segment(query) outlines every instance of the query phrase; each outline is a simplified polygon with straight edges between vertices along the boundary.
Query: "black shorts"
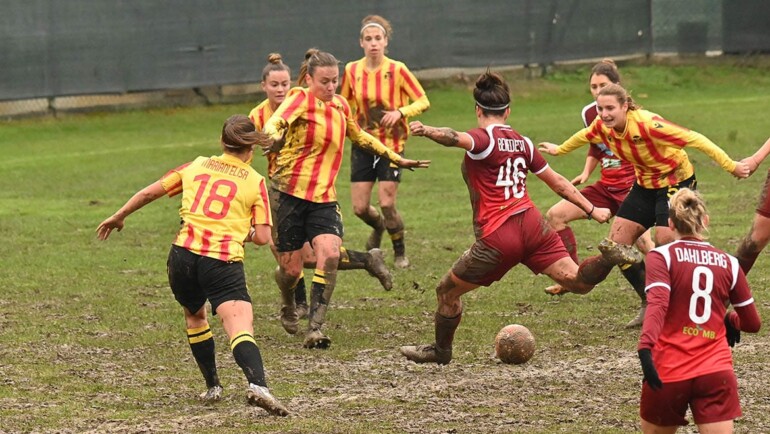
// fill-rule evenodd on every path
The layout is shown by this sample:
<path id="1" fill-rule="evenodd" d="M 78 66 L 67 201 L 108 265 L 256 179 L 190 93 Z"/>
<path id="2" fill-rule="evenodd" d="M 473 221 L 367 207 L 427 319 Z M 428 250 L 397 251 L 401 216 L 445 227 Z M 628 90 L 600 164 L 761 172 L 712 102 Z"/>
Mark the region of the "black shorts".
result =
<path id="1" fill-rule="evenodd" d="M 287 252 L 300 250 L 306 242 L 311 242 L 317 235 L 330 234 L 343 238 L 342 216 L 337 202 L 319 203 L 311 202 L 279 191 L 276 201 L 274 223 L 276 230 L 276 236 L 274 240 L 278 252 Z M 271 191 L 271 195 L 276 193 Z"/>
<path id="2" fill-rule="evenodd" d="M 660 226 L 667 227 L 669 215 L 669 200 L 679 189 L 683 188 L 696 189 L 697 182 L 694 175 L 689 178 L 675 185 L 657 189 L 650 189 L 644 188 L 635 183 L 618 210 L 617 216 L 633 221 L 648 229 L 654 226 Z"/>
<path id="3" fill-rule="evenodd" d="M 198 312 L 208 298 L 212 307 L 212 313 L 216 314 L 218 306 L 227 301 L 237 300 L 251 302 L 246 283 L 243 264 L 241 261 L 233 262 L 227 262 L 195 254 L 182 247 L 172 245 L 167 262 L 167 271 L 170 287 L 178 303 L 193 313 Z"/>
<path id="4" fill-rule="evenodd" d="M 357 147 L 353 146 L 351 153 L 351 182 L 366 182 L 385 181 L 400 182 L 401 176 L 401 168 L 396 165 L 386 158 L 374 155 Z M 403 153 L 399 154 L 403 157 Z"/>

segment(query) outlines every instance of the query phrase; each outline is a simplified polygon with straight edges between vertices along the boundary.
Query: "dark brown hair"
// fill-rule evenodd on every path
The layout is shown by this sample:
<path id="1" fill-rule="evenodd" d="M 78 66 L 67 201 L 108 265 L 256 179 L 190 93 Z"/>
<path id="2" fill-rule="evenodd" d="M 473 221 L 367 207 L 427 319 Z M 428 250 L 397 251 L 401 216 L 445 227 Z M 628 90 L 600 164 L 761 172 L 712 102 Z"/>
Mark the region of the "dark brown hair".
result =
<path id="1" fill-rule="evenodd" d="M 254 124 L 247 116 L 238 114 L 230 116 L 224 123 L 221 136 L 221 140 L 226 150 L 236 153 L 242 153 L 251 150 L 257 142 L 257 132 Z"/>
<path id="2" fill-rule="evenodd" d="M 339 61 L 331 54 L 326 52 L 321 51 L 315 48 L 310 48 L 305 55 L 305 59 L 300 68 L 297 84 L 301 86 L 305 84 L 306 79 L 306 75 L 314 76 L 316 68 L 321 67 L 333 66 L 336 67 L 339 65 Z"/>
<path id="3" fill-rule="evenodd" d="M 593 66 L 589 79 L 595 75 L 603 75 L 607 77 L 611 82 L 616 84 L 620 84 L 621 80 L 620 75 L 617 66 L 613 60 L 606 58 L 601 61 Z"/>
<path id="4" fill-rule="evenodd" d="M 503 115 L 510 104 L 511 99 L 509 87 L 501 75 L 488 70 L 477 79 L 473 93 L 476 104 L 482 111 L 483 115 Z"/>
<path id="5" fill-rule="evenodd" d="M 270 53 L 268 56 L 268 64 L 263 68 L 262 75 L 262 81 L 264 82 L 270 73 L 274 71 L 286 71 L 291 75 L 289 67 L 282 62 L 282 58 L 281 54 L 277 53 Z"/>

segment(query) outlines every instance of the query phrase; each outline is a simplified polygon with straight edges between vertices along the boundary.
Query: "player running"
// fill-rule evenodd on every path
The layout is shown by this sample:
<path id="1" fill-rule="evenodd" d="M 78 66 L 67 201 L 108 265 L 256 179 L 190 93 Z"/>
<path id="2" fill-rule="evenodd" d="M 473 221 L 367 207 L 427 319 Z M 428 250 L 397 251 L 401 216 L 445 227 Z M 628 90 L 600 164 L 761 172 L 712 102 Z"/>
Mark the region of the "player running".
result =
<path id="1" fill-rule="evenodd" d="M 647 256 L 647 291 L 648 307 L 638 347 L 638 351 L 645 380 L 642 387 L 640 410 L 642 430 L 646 433 L 674 433 L 679 425 L 688 425 L 684 416 L 689 406 L 700 433 L 733 433 L 733 419 L 741 415 L 737 382 L 733 367 L 730 347 L 739 342 L 741 331 L 756 333 L 760 329 L 761 321 L 745 276 L 736 259 L 705 241 L 703 233 L 707 230 L 709 219 L 704 203 L 697 193 L 685 188 L 678 191 L 670 198 L 669 227 L 675 238 L 675 242 L 653 249 Z M 727 303 L 734 305 L 734 311 L 726 314 Z"/>

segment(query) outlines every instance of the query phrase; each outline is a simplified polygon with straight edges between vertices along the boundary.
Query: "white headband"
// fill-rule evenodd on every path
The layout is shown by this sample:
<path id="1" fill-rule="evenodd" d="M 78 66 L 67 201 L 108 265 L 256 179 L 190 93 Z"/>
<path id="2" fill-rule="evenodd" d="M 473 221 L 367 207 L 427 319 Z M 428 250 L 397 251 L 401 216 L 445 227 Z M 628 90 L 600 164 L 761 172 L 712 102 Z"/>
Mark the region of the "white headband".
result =
<path id="1" fill-rule="evenodd" d="M 387 32 L 383 26 L 375 22 L 369 22 L 362 27 L 359 34 L 363 35 L 363 32 L 366 28 L 371 27 L 376 27 L 382 30 L 383 34 L 387 37 Z"/>
<path id="2" fill-rule="evenodd" d="M 500 106 L 492 107 L 485 106 L 480 103 L 477 101 L 474 102 L 482 109 L 496 111 L 503 110 L 507 108 L 508 108 L 510 103 L 505 104 Z"/>

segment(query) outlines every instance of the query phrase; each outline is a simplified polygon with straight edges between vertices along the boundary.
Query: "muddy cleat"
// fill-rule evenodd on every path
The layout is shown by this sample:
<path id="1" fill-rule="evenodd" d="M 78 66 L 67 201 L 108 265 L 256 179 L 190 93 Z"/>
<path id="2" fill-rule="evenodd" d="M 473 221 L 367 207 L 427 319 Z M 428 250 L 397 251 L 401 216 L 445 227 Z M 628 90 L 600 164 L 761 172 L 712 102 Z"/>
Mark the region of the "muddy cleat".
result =
<path id="1" fill-rule="evenodd" d="M 400 351 L 407 359 L 417 363 L 435 363 L 443 365 L 450 363 L 452 356 L 452 350 L 443 350 L 436 347 L 434 343 L 429 345 L 409 346 L 401 346 Z"/>
<path id="2" fill-rule="evenodd" d="M 308 315 L 309 311 L 309 306 L 305 303 L 300 303 L 296 305 L 296 311 L 298 319 L 306 319 Z"/>
<path id="3" fill-rule="evenodd" d="M 637 316 L 626 324 L 625 328 L 640 328 L 643 324 L 646 311 L 647 304 L 644 302 L 638 312 Z"/>
<path id="4" fill-rule="evenodd" d="M 223 389 L 221 385 L 217 385 L 210 388 L 205 392 L 201 393 L 199 396 L 200 400 L 205 404 L 209 404 L 220 401 L 223 393 Z"/>
<path id="5" fill-rule="evenodd" d="M 281 416 L 287 416 L 289 412 L 269 391 L 267 387 L 259 386 L 255 384 L 250 384 L 247 393 L 247 401 L 249 405 L 256 406 L 262 408 L 272 415 Z"/>
<path id="6" fill-rule="evenodd" d="M 306 334 L 303 346 L 309 349 L 327 349 L 331 344 L 331 339 L 320 331 L 320 329 L 310 329 Z"/>
<path id="7" fill-rule="evenodd" d="M 562 296 L 570 292 L 568 289 L 557 284 L 558 285 L 553 285 L 546 288 L 544 290 L 545 293 L 554 296 Z"/>
<path id="8" fill-rule="evenodd" d="M 383 252 L 378 248 L 373 248 L 368 251 L 370 258 L 366 264 L 366 271 L 372 276 L 377 278 L 385 290 L 387 291 L 391 290 L 393 285 L 392 280 L 392 275 L 385 264 Z"/>
<path id="9" fill-rule="evenodd" d="M 643 261 L 643 254 L 634 246 L 617 243 L 607 238 L 603 239 L 597 247 L 607 261 L 614 265 L 625 264 L 635 264 Z"/>
<path id="10" fill-rule="evenodd" d="M 396 256 L 394 261 L 394 265 L 398 268 L 404 269 L 409 267 L 410 266 L 410 262 L 408 258 L 404 255 L 400 256 Z"/>
<path id="11" fill-rule="evenodd" d="M 375 248 L 380 248 L 381 244 L 382 236 L 385 230 L 385 225 L 384 220 L 381 216 L 378 227 L 375 227 L 369 237 L 365 245 L 365 249 L 368 251 Z"/>
<path id="12" fill-rule="evenodd" d="M 281 315 L 280 317 L 282 326 L 286 332 L 292 335 L 296 334 L 298 332 L 299 324 L 299 319 L 297 311 L 296 305 L 284 305 L 281 309 Z"/>

